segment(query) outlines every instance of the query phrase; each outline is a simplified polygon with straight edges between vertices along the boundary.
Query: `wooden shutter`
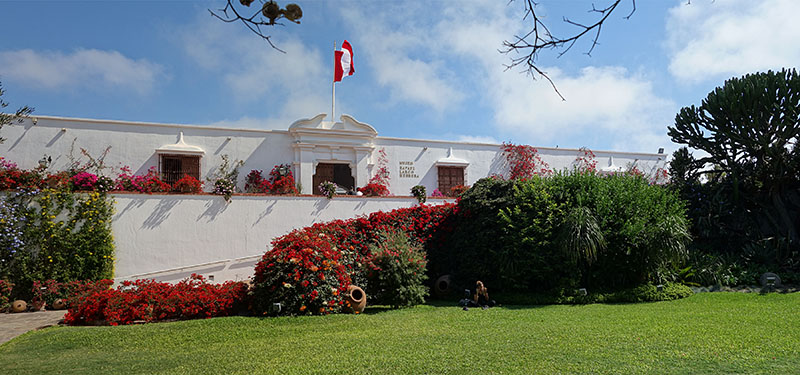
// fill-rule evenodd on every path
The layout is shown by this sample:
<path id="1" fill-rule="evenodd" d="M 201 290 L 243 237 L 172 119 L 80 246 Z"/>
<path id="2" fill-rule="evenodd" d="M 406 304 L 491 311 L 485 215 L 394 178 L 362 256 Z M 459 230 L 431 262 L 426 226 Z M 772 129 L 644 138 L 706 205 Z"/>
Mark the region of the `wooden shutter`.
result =
<path id="1" fill-rule="evenodd" d="M 439 190 L 442 194 L 449 195 L 452 188 L 460 185 L 464 185 L 464 167 L 438 167 L 439 186 Z"/>
<path id="2" fill-rule="evenodd" d="M 319 184 L 325 181 L 334 181 L 334 164 L 327 164 L 321 163 L 317 166 L 315 175 L 313 177 L 313 194 L 317 195 L 321 195 L 321 191 L 319 189 Z"/>

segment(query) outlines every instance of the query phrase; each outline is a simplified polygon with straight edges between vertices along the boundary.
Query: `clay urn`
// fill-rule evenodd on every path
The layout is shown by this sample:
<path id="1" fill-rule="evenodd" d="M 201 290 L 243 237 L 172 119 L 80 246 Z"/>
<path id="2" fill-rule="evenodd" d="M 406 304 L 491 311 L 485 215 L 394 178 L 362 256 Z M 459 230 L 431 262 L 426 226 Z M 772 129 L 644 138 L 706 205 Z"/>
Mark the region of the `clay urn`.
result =
<path id="1" fill-rule="evenodd" d="M 366 305 L 366 295 L 362 288 L 351 284 L 345 296 L 345 300 L 349 306 L 349 310 L 356 314 L 362 313 Z"/>
<path id="2" fill-rule="evenodd" d="M 27 304 L 25 301 L 21 300 L 17 300 L 12 303 L 12 312 L 17 313 L 23 312 L 27 310 Z"/>
<path id="3" fill-rule="evenodd" d="M 51 307 L 55 310 L 61 310 L 65 308 L 66 306 L 66 304 L 64 300 L 59 298 L 59 299 L 54 300 L 54 301 Z"/>
<path id="4" fill-rule="evenodd" d="M 434 285 L 434 294 L 438 297 L 444 297 L 452 292 L 452 280 L 450 274 L 446 275 L 441 275 L 436 281 Z"/>

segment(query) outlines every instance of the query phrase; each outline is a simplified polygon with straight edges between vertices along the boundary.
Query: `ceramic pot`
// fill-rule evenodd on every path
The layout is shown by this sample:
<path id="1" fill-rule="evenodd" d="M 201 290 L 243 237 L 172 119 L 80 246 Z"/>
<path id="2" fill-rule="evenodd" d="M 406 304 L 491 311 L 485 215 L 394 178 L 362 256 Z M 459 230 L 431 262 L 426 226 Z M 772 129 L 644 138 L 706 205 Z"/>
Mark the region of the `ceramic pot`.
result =
<path id="1" fill-rule="evenodd" d="M 23 312 L 27 310 L 27 304 L 25 301 L 21 300 L 17 300 L 12 303 L 12 312 L 17 313 Z"/>
<path id="2" fill-rule="evenodd" d="M 443 275 L 439 277 L 436 281 L 434 285 L 434 294 L 438 297 L 444 297 L 452 292 L 452 279 L 450 275 Z"/>
<path id="3" fill-rule="evenodd" d="M 345 296 L 345 300 L 348 304 L 349 310 L 356 314 L 362 313 L 366 305 L 366 295 L 364 291 L 359 286 L 351 285 L 348 290 Z"/>
<path id="4" fill-rule="evenodd" d="M 64 300 L 62 299 L 55 299 L 51 307 L 55 310 L 61 310 L 65 308 L 66 306 L 66 304 Z"/>

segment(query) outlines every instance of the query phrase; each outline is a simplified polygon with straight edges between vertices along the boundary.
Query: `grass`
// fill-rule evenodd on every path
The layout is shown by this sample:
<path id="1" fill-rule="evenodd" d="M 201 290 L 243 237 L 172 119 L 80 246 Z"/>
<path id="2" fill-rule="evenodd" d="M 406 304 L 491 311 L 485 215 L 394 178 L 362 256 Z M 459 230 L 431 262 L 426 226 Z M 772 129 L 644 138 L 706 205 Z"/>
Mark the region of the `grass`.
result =
<path id="1" fill-rule="evenodd" d="M 85 373 L 201 374 L 269 373 L 280 374 L 355 374 L 431 374 L 640 373 L 667 374 L 704 373 L 798 373 L 800 366 L 800 294 L 760 295 L 733 293 L 706 293 L 675 301 L 638 304 L 563 306 L 512 306 L 463 312 L 458 307 L 425 305 L 410 309 L 386 311 L 375 309 L 369 314 L 287 318 L 256 318 L 238 317 L 118 327 L 55 327 L 28 333 L 0 346 L 0 372 L 18 374 Z"/>

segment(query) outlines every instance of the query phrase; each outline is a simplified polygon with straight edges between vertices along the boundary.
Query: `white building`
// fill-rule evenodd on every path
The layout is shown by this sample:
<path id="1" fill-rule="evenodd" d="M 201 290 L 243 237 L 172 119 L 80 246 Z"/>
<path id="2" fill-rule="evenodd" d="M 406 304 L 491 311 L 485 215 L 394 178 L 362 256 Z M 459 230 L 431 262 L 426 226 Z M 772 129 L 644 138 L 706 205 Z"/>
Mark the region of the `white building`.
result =
<path id="1" fill-rule="evenodd" d="M 97 160 L 110 147 L 103 160 L 106 166 L 113 168 L 128 166 L 138 175 L 154 167 L 165 180 L 175 180 L 187 173 L 203 181 L 217 169 L 225 155 L 245 163 L 240 169 L 239 188 L 244 186 L 244 178 L 250 170 L 262 170 L 265 175 L 277 164 L 291 164 L 303 196 L 235 196 L 230 204 L 213 195 L 187 195 L 115 193 L 116 211 L 112 221 L 116 250 L 115 277 L 119 279 L 150 277 L 170 281 L 179 280 L 194 272 L 214 277 L 215 281 L 246 278 L 252 275 L 253 266 L 273 238 L 313 223 L 353 217 L 375 211 L 412 206 L 417 201 L 409 197 L 411 187 L 420 184 L 425 186 L 429 195 L 436 189 L 446 193 L 454 185 L 471 185 L 481 178 L 506 172 L 501 145 L 493 144 L 380 137 L 373 127 L 344 114 L 336 124 L 325 120 L 325 113 L 309 119 L 298 120 L 283 130 L 261 130 L 37 116 L 2 129 L 5 142 L 0 145 L 0 155 L 26 169 L 35 168 L 44 155 L 52 157 L 52 170 L 66 170 L 74 161 L 85 162 L 81 149 Z M 349 189 L 364 186 L 377 170 L 380 149 L 385 152 L 390 181 L 389 189 L 394 198 L 339 196 L 331 200 L 310 196 L 321 181 L 330 180 Z M 634 165 L 646 172 L 665 166 L 665 154 L 594 151 L 599 170 L 618 171 Z M 582 150 L 539 147 L 539 155 L 553 170 L 572 169 Z"/>
<path id="2" fill-rule="evenodd" d="M 425 185 L 429 194 L 437 188 L 446 194 L 453 185 L 471 185 L 480 178 L 504 173 L 504 158 L 499 144 L 493 144 L 380 137 L 374 127 L 343 114 L 339 123 L 324 121 L 325 113 L 309 119 L 298 120 L 285 130 L 262 130 L 223 128 L 214 127 L 36 116 L 18 125 L 11 125 L 2 129 L 7 142 L 0 144 L 0 154 L 15 162 L 22 168 L 33 168 L 44 155 L 52 156 L 54 170 L 66 169 L 73 160 L 86 161 L 79 149 L 84 148 L 93 158 L 99 158 L 106 148 L 111 147 L 104 161 L 107 167 L 129 166 L 136 174 L 145 174 L 149 168 L 156 168 L 165 180 L 173 180 L 188 172 L 202 181 L 220 166 L 222 155 L 229 155 L 231 160 L 243 160 L 239 184 L 243 188 L 243 178 L 251 169 L 263 170 L 265 175 L 277 164 L 291 164 L 302 194 L 311 194 L 320 181 L 331 180 L 344 187 L 351 189 L 365 185 L 377 169 L 378 150 L 383 149 L 387 155 L 391 194 L 408 197 L 412 186 Z M 646 172 L 664 164 L 666 154 L 595 151 L 600 170 L 622 170 L 633 165 Z M 539 155 L 554 170 L 571 169 L 582 151 L 574 149 L 538 147 Z"/>

